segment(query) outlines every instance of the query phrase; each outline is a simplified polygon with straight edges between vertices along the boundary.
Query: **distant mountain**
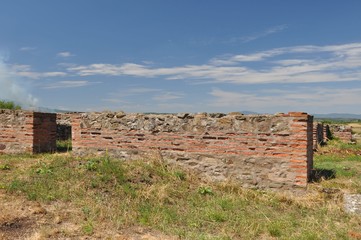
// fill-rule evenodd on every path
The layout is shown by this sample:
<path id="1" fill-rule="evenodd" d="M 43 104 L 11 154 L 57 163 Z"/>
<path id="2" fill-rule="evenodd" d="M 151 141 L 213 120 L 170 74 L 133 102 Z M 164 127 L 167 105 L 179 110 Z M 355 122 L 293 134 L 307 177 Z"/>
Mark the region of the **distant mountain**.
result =
<path id="1" fill-rule="evenodd" d="M 45 107 L 34 107 L 26 109 L 29 110 L 37 112 L 52 113 L 59 113 L 74 112 L 72 111 L 62 110 L 49 108 Z"/>
<path id="2" fill-rule="evenodd" d="M 361 119 L 361 114 L 357 114 L 339 113 L 331 113 L 327 114 L 312 114 L 315 118 L 322 119 Z"/>
<path id="3" fill-rule="evenodd" d="M 256 112 L 250 111 L 239 111 L 242 113 L 246 115 L 256 115 L 261 114 Z"/>

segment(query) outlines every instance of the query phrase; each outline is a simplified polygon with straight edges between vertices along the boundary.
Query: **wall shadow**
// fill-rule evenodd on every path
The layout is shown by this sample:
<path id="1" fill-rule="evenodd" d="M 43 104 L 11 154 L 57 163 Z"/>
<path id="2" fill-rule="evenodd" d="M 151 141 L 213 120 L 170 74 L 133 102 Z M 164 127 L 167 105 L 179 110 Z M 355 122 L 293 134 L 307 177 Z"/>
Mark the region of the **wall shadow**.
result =
<path id="1" fill-rule="evenodd" d="M 327 180 L 336 178 L 336 171 L 332 169 L 328 169 L 317 168 L 313 169 L 312 169 L 310 182 L 320 182 L 322 180 Z"/>
<path id="2" fill-rule="evenodd" d="M 33 135 L 33 153 L 51 153 L 55 152 L 56 148 L 56 114 L 51 113 L 33 112 L 33 121 L 32 125 Z"/>

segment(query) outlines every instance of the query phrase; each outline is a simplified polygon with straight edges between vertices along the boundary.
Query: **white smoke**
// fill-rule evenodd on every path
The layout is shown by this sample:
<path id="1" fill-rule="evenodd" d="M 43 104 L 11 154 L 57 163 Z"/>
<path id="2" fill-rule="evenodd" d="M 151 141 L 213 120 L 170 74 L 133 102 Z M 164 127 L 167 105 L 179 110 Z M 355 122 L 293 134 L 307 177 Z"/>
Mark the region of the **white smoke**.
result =
<path id="1" fill-rule="evenodd" d="M 24 108 L 34 108 L 37 104 L 38 100 L 28 92 L 23 84 L 21 84 L 21 78 L 16 75 L 11 69 L 5 61 L 5 57 L 0 55 L 0 100 L 12 101 L 20 105 Z"/>

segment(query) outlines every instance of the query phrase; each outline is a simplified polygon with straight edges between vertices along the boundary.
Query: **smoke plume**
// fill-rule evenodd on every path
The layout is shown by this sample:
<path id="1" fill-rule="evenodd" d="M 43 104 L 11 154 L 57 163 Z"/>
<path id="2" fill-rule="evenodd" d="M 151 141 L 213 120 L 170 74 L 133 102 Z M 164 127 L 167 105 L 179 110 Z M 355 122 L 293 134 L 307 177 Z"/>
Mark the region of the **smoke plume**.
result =
<path id="1" fill-rule="evenodd" d="M 20 105 L 24 108 L 34 108 L 37 104 L 38 100 L 29 93 L 28 92 L 25 87 L 22 83 L 21 78 L 15 75 L 6 63 L 3 56 L 0 56 L 0 100 L 12 101 Z"/>

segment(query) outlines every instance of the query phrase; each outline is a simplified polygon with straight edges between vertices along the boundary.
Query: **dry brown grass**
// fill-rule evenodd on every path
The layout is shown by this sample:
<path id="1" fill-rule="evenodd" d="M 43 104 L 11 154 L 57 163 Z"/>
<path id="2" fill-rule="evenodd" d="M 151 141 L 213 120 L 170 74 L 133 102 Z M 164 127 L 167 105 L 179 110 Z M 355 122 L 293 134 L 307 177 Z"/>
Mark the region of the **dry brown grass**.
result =
<path id="1" fill-rule="evenodd" d="M 16 156 L 0 156 L 0 165 L 9 167 L 0 171 L 0 217 L 0 231 L 1 237 L 11 239 L 169 239 L 344 239 L 348 239 L 360 233 L 361 217 L 346 214 L 342 208 L 342 191 L 324 192 L 325 184 L 334 180 L 327 180 L 310 185 L 308 191 L 292 192 L 268 192 L 241 188 L 238 184 L 230 182 L 216 184 L 200 178 L 194 174 L 175 167 L 169 166 L 156 157 L 145 160 L 124 162 L 106 158 L 75 158 L 68 154 L 56 155 Z"/>

